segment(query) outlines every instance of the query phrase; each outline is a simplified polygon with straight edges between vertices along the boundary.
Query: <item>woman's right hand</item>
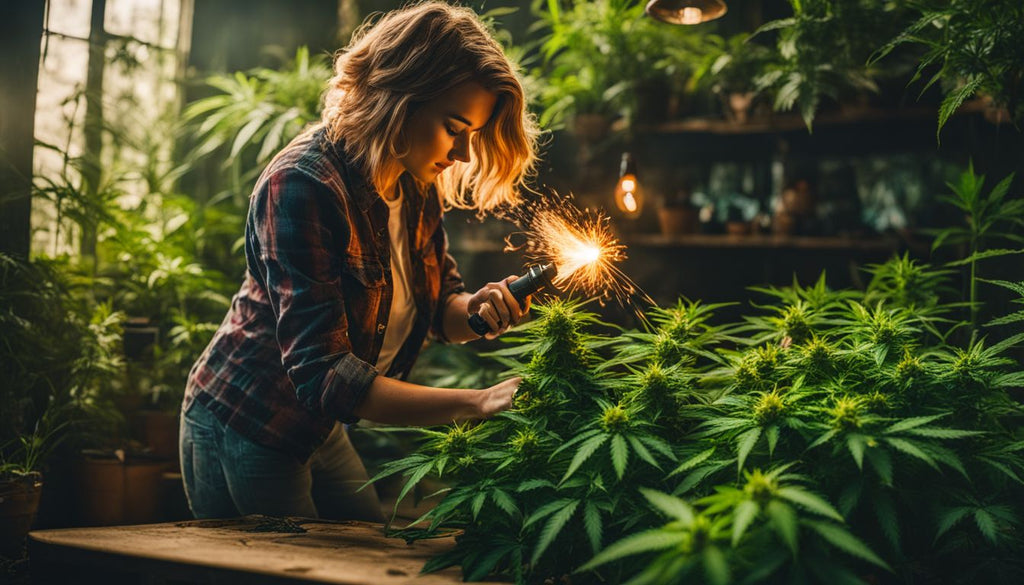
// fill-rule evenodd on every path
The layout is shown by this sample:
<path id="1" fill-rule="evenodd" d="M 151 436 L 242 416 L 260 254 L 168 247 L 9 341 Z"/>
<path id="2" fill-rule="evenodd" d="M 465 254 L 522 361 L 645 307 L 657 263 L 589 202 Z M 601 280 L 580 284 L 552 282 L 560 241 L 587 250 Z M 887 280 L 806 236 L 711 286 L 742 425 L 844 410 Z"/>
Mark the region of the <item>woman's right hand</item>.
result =
<path id="1" fill-rule="evenodd" d="M 480 407 L 480 418 L 489 418 L 512 407 L 513 397 L 521 382 L 521 377 L 514 377 L 503 381 L 482 391 Z"/>

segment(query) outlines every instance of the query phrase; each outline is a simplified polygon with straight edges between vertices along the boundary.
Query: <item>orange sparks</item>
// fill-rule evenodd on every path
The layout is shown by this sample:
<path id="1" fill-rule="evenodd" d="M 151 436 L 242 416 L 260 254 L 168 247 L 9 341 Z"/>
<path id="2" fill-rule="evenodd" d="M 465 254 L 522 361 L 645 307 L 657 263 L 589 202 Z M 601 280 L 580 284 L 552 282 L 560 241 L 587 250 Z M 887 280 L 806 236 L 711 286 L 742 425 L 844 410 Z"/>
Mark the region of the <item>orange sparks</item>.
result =
<path id="1" fill-rule="evenodd" d="M 616 267 L 626 257 L 625 248 L 612 233 L 608 217 L 600 212 L 581 211 L 568 200 L 553 194 L 550 198 L 525 210 L 521 218 L 527 229 L 522 235 L 527 239 L 524 245 L 511 247 L 522 249 L 529 261 L 544 264 L 553 263 L 558 271 L 552 282 L 559 289 L 568 293 L 578 292 L 587 297 L 597 297 L 603 302 L 613 298 L 624 306 L 635 297 L 652 304 L 652 300 Z"/>

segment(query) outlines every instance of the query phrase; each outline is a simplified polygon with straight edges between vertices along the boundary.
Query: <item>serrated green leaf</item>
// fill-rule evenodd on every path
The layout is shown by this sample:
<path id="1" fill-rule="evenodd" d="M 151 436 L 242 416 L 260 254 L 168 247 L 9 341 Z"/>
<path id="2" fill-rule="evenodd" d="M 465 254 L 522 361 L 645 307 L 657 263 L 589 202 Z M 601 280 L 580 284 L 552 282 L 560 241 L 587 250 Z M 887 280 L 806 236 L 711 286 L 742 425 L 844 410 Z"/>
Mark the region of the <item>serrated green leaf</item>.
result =
<path id="1" fill-rule="evenodd" d="M 983 536 L 991 543 L 995 544 L 997 540 L 997 528 L 995 520 L 984 508 L 977 508 L 973 514 L 975 522 Z"/>
<path id="2" fill-rule="evenodd" d="M 794 556 L 797 554 L 799 545 L 798 536 L 798 526 L 797 515 L 794 509 L 790 506 L 777 500 L 771 500 L 766 508 L 766 513 L 771 520 L 772 527 L 775 532 L 789 549 Z"/>
<path id="3" fill-rule="evenodd" d="M 915 443 L 911 441 L 894 437 L 888 437 L 883 439 L 898 450 L 924 462 L 934 469 L 938 470 L 938 466 L 932 457 L 927 454 Z"/>
<path id="4" fill-rule="evenodd" d="M 742 471 L 745 460 L 760 438 L 762 431 L 761 427 L 755 427 L 740 435 L 736 440 L 737 456 L 737 469 Z"/>
<path id="5" fill-rule="evenodd" d="M 971 512 L 971 509 L 966 507 L 960 507 L 945 511 L 939 520 L 936 533 L 935 542 Z"/>
<path id="6" fill-rule="evenodd" d="M 619 433 L 612 437 L 609 450 L 612 464 L 618 479 L 621 480 L 628 464 L 629 449 L 624 438 Z"/>
<path id="7" fill-rule="evenodd" d="M 797 487 L 788 486 L 779 488 L 777 492 L 778 496 L 786 500 L 810 511 L 824 516 L 829 517 L 841 522 L 845 521 L 842 515 L 829 503 L 821 497 Z"/>
<path id="8" fill-rule="evenodd" d="M 591 502 L 587 502 L 585 505 L 583 518 L 584 522 L 584 527 L 593 553 L 597 554 L 601 548 L 601 544 L 603 528 L 603 523 L 599 509 Z"/>
<path id="9" fill-rule="evenodd" d="M 945 417 L 948 414 L 944 413 L 938 415 L 914 417 L 913 418 L 905 419 L 892 425 L 883 431 L 884 434 L 890 434 L 902 432 L 914 428 L 920 427 Z"/>
<path id="10" fill-rule="evenodd" d="M 760 510 L 759 506 L 753 500 L 744 500 L 737 505 L 733 513 L 732 545 L 735 547 L 751 524 L 757 516 Z"/>
<path id="11" fill-rule="evenodd" d="M 887 493 L 880 493 L 873 499 L 875 515 L 883 534 L 895 551 L 899 551 L 901 547 L 900 539 L 899 518 L 894 506 L 891 496 Z"/>
<path id="12" fill-rule="evenodd" d="M 562 498 L 560 499 L 546 503 L 532 513 L 526 520 L 523 525 L 524 530 L 528 528 L 535 523 L 543 519 L 574 501 L 567 498 Z"/>
<path id="13" fill-rule="evenodd" d="M 563 477 L 560 482 L 564 482 L 599 448 L 610 438 L 605 434 L 601 434 L 593 437 L 581 444 Z"/>
<path id="14" fill-rule="evenodd" d="M 607 563 L 638 554 L 664 550 L 678 545 L 687 537 L 685 533 L 678 531 L 673 531 L 660 528 L 629 536 L 611 545 L 582 566 L 576 572 L 588 571 Z"/>
<path id="15" fill-rule="evenodd" d="M 780 429 L 778 425 L 771 425 L 766 429 L 765 433 L 769 450 L 769 457 L 773 456 L 780 434 Z"/>
<path id="16" fill-rule="evenodd" d="M 693 522 L 694 514 L 692 507 L 684 501 L 678 498 L 659 491 L 643 488 L 638 489 L 652 506 L 666 515 L 685 524 L 689 524 Z"/>
<path id="17" fill-rule="evenodd" d="M 836 548 L 856 557 L 867 561 L 891 572 L 892 570 L 888 564 L 876 554 L 864 543 L 845 528 L 839 525 L 825 522 L 809 521 L 806 524 Z"/>
<path id="18" fill-rule="evenodd" d="M 487 496 L 486 492 L 478 492 L 473 498 L 471 503 L 472 515 L 474 521 L 476 521 L 482 508 Z"/>
<path id="19" fill-rule="evenodd" d="M 717 447 L 712 447 L 699 453 L 688 459 L 678 466 L 678 467 L 668 474 L 668 478 L 680 473 L 692 469 L 696 467 L 714 455 Z"/>
<path id="20" fill-rule="evenodd" d="M 888 451 L 873 446 L 866 451 L 866 455 L 869 462 L 885 486 L 892 486 L 893 478 L 893 472 L 891 456 Z"/>
<path id="21" fill-rule="evenodd" d="M 936 428 L 914 428 L 904 432 L 909 435 L 931 438 L 948 439 L 956 439 L 977 436 L 985 434 L 983 431 L 970 431 L 954 429 Z"/>
<path id="22" fill-rule="evenodd" d="M 706 575 L 710 584 L 714 585 L 728 585 L 731 581 L 731 573 L 729 565 L 725 555 L 719 547 L 712 545 L 705 548 L 702 555 L 702 559 Z"/>
<path id="23" fill-rule="evenodd" d="M 519 514 L 519 510 L 513 498 L 507 492 L 496 488 L 491 491 L 491 498 L 499 508 L 511 517 L 515 517 Z"/>
<path id="24" fill-rule="evenodd" d="M 849 434 L 846 443 L 849 451 L 856 463 L 859 469 L 863 469 L 863 462 L 864 452 L 867 441 L 865 437 L 859 434 Z"/>
<path id="25" fill-rule="evenodd" d="M 641 459 L 659 470 L 660 468 L 657 462 L 641 441 L 634 436 L 630 435 L 628 438 L 629 444 L 640 458 Z"/>
<path id="26" fill-rule="evenodd" d="M 575 500 L 551 515 L 549 520 L 542 530 L 537 541 L 531 560 L 531 564 L 536 564 L 546 550 L 555 539 L 571 518 L 578 506 L 580 502 Z"/>

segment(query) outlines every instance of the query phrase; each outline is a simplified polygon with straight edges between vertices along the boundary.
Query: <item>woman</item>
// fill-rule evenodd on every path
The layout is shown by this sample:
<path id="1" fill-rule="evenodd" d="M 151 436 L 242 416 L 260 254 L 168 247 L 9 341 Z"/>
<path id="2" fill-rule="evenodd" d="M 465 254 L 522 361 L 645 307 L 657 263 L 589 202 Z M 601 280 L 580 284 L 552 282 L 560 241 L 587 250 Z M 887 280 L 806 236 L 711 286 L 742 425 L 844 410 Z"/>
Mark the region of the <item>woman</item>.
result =
<path id="1" fill-rule="evenodd" d="M 516 201 L 518 189 L 535 164 L 537 127 L 526 112 L 522 87 L 510 62 L 471 10 L 429 2 L 388 14 L 373 26 L 364 26 L 336 60 L 321 122 L 301 135 L 274 158 L 255 185 L 246 221 L 246 277 L 217 333 L 191 371 L 183 404 L 180 450 L 186 494 L 196 518 L 226 517 L 255 513 L 343 519 L 380 520 L 380 505 L 372 488 L 356 492 L 368 478 L 342 426 L 362 418 L 383 423 L 429 425 L 489 417 L 509 407 L 518 379 L 511 379 L 484 390 L 430 388 L 403 382 L 428 332 L 443 341 L 460 343 L 476 338 L 466 317 L 479 312 L 496 336 L 521 319 L 523 311 L 507 288 L 514 275 L 468 294 L 450 254 L 441 220 L 443 207 L 473 208 L 481 213 Z"/>

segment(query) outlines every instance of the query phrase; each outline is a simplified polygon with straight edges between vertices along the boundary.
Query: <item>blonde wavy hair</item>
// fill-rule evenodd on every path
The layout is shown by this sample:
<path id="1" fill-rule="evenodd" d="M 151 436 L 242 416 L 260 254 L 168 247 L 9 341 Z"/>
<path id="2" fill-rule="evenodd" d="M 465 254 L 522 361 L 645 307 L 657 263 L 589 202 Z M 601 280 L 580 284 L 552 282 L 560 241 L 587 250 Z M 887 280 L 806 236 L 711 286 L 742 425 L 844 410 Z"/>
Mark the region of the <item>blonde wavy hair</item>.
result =
<path id="1" fill-rule="evenodd" d="M 409 147 L 403 129 L 416 108 L 465 82 L 475 81 L 498 96 L 492 119 L 471 139 L 471 163 L 457 162 L 434 182 L 446 208 L 475 209 L 480 215 L 504 204 L 515 205 L 526 177 L 532 176 L 537 159 L 538 125 L 527 109 L 523 88 L 515 67 L 473 10 L 428 0 L 384 15 L 375 22 L 369 20 L 356 31 L 348 47 L 336 55 L 333 76 L 326 91 L 322 122 L 331 141 L 344 141 L 345 151 L 363 166 L 362 170 L 378 188 Z"/>

